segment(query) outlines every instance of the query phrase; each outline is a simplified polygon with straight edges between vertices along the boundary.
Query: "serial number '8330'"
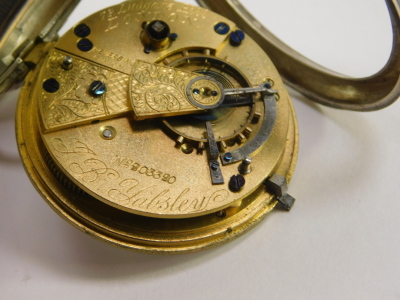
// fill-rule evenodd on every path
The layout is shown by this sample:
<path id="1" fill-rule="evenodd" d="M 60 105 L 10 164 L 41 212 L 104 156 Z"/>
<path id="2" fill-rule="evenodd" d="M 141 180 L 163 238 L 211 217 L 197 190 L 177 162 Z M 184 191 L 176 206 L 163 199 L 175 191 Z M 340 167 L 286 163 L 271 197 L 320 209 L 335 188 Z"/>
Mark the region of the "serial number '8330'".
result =
<path id="1" fill-rule="evenodd" d="M 161 180 L 169 184 L 174 184 L 177 180 L 175 176 L 171 176 L 171 175 L 146 166 L 136 162 L 128 158 L 122 158 L 118 156 L 116 156 L 112 163 L 112 165 L 122 166 L 123 167 L 128 168 L 133 171 L 136 172 L 141 175 L 151 177 L 157 180 Z"/>

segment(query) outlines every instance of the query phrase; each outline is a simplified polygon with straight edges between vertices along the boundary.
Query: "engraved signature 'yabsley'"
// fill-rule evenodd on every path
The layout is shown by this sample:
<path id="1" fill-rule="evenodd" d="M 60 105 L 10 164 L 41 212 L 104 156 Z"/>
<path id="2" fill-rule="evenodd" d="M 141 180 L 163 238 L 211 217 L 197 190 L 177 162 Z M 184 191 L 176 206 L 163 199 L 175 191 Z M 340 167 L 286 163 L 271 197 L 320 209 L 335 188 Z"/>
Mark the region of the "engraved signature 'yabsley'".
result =
<path id="1" fill-rule="evenodd" d="M 210 204 L 218 202 L 223 202 L 229 197 L 229 193 L 226 189 L 221 189 L 209 194 L 210 195 L 192 197 L 193 195 L 190 188 L 183 189 L 178 196 L 172 196 L 170 190 L 170 189 L 157 190 L 155 185 L 144 188 L 140 188 L 139 183 L 136 179 L 128 179 L 120 182 L 119 189 L 113 189 L 109 191 L 109 196 L 119 204 L 127 207 L 138 208 L 149 210 L 156 210 L 162 212 L 197 212 L 205 210 Z"/>

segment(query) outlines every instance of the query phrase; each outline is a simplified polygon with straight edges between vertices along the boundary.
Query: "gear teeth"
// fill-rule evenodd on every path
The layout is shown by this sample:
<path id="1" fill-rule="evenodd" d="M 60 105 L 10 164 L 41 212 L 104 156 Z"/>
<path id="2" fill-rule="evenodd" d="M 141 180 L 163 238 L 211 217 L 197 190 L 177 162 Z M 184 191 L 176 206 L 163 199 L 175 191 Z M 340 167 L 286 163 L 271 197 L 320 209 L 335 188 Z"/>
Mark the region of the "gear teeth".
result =
<path id="1" fill-rule="evenodd" d="M 45 162 L 49 169 L 49 170 L 56 180 L 66 189 L 72 193 L 79 196 L 86 196 L 89 195 L 85 192 L 75 184 L 63 174 L 54 161 L 51 156 L 46 150 L 45 152 Z"/>

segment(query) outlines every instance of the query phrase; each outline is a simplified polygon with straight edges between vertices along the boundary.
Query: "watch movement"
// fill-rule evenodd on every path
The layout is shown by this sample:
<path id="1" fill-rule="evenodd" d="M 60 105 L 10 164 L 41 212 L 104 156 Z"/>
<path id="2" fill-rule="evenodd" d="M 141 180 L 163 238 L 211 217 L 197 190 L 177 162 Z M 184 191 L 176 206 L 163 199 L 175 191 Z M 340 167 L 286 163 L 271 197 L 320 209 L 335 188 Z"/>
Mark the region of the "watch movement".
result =
<path id="1" fill-rule="evenodd" d="M 81 21 L 59 39 L 56 32 L 78 1 L 65 1 L 62 5 L 54 1 L 23 1 L 11 4 L 7 15 L 21 11 L 25 14 L 11 18 L 16 25 L 2 30 L 1 53 L 3 60 L 0 88 L 1 93 L 24 79 L 17 108 L 16 125 L 18 147 L 27 173 L 37 190 L 56 213 L 79 229 L 104 242 L 127 249 L 151 253 L 177 253 L 197 251 L 216 246 L 239 236 L 256 225 L 277 205 L 289 211 L 296 200 L 286 192 L 294 170 L 298 152 L 298 130 L 293 106 L 278 71 L 267 54 L 247 33 L 251 31 L 210 10 L 169 0 L 131 0 L 102 10 Z M 295 71 L 298 66 L 287 58 L 283 73 L 286 81 L 289 76 L 287 70 Z M 389 88 L 391 83 L 388 79 L 374 95 L 383 95 L 383 88 Z M 218 5 L 208 1 L 200 1 L 203 5 L 218 11 Z M 320 88 L 323 93 L 336 97 L 334 84 L 331 90 Z M 388 105 L 398 97 L 398 91 L 383 105 Z M 24 39 L 21 43 L 21 24 L 26 27 Z M 315 77 L 318 69 L 308 71 Z M 300 75 L 295 72 L 292 79 Z"/>

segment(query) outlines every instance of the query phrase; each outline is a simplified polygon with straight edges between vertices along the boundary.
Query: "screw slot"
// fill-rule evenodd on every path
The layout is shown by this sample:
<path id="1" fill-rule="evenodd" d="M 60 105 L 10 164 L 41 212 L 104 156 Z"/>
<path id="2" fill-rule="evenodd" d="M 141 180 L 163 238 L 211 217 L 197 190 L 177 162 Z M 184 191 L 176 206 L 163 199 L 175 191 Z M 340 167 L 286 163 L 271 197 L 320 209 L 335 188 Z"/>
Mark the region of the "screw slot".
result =
<path id="1" fill-rule="evenodd" d="M 47 79 L 43 84 L 43 88 L 46 92 L 50 93 L 54 93 L 58 91 L 60 87 L 59 83 L 56 79 L 52 78 L 51 79 Z"/>
<path id="2" fill-rule="evenodd" d="M 214 27 L 215 32 L 221 35 L 223 35 L 227 34 L 230 30 L 230 29 L 229 25 L 223 22 L 219 22 L 221 23 L 216 24 Z"/>
<path id="3" fill-rule="evenodd" d="M 224 159 L 226 162 L 230 162 L 233 158 L 232 154 L 229 152 L 227 153 L 225 153 L 224 158 Z"/>
<path id="4" fill-rule="evenodd" d="M 245 183 L 245 178 L 241 175 L 235 175 L 230 178 L 229 185 L 230 190 L 234 192 L 238 192 L 244 187 Z"/>
<path id="5" fill-rule="evenodd" d="M 235 47 L 240 46 L 245 38 L 245 34 L 244 32 L 240 30 L 236 30 L 230 34 L 230 44 Z"/>
<path id="6" fill-rule="evenodd" d="M 91 95 L 92 96 L 96 98 L 102 96 L 107 90 L 105 83 L 104 83 L 100 81 L 95 81 L 91 83 L 89 87 L 89 92 Z"/>
<path id="7" fill-rule="evenodd" d="M 91 30 L 90 27 L 85 24 L 80 24 L 76 26 L 74 30 L 75 35 L 79 37 L 84 38 L 90 35 L 91 34 Z"/>
<path id="8" fill-rule="evenodd" d="M 218 161 L 212 161 L 210 165 L 212 170 L 215 171 L 217 171 L 219 169 L 220 165 Z"/>
<path id="9" fill-rule="evenodd" d="M 84 39 L 79 40 L 77 44 L 78 49 L 84 52 L 88 52 L 88 51 L 92 50 L 93 46 L 93 43 L 88 39 L 84 38 Z"/>

